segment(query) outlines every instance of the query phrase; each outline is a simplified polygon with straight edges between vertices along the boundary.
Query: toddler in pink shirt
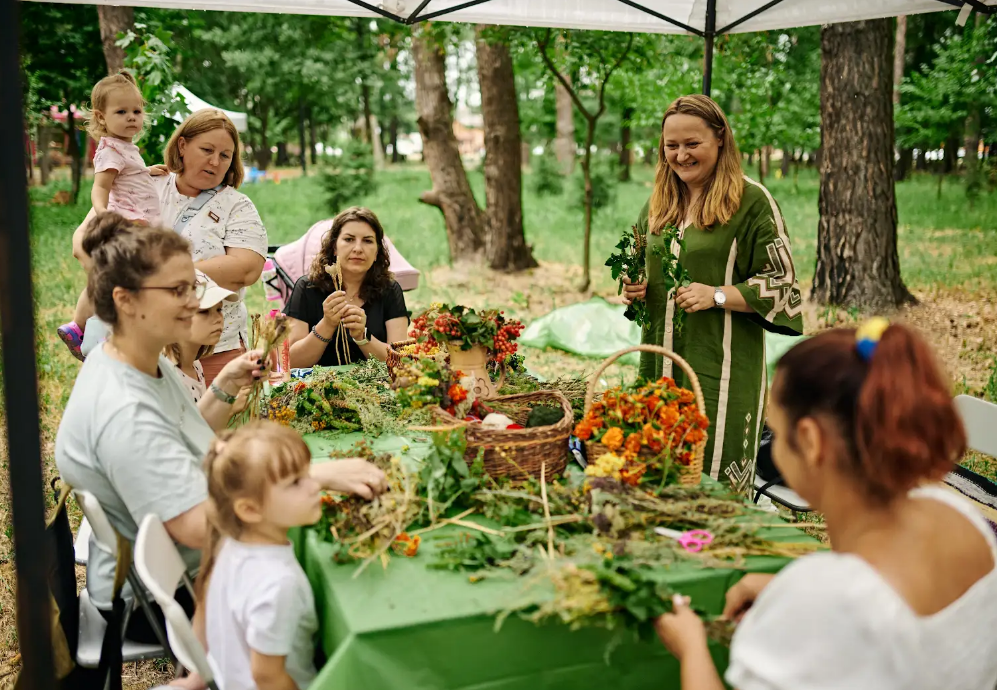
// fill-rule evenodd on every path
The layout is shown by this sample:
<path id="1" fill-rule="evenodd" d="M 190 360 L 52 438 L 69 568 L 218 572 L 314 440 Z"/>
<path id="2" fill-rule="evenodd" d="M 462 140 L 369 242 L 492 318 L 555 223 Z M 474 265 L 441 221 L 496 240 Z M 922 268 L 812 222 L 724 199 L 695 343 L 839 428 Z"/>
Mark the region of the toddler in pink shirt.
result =
<path id="1" fill-rule="evenodd" d="M 91 195 L 94 212 L 114 211 L 140 225 L 156 225 L 159 221 L 160 208 L 159 195 L 139 150 L 132 140 L 142 132 L 144 120 L 144 100 L 133 77 L 127 71 L 101 79 L 92 90 L 91 99 L 92 114 L 88 124 L 88 133 L 99 142 L 93 161 L 95 177 Z M 78 300 L 74 321 L 59 327 L 58 334 L 77 358 L 82 360 L 81 347 L 85 321 L 94 313 L 85 289 Z"/>

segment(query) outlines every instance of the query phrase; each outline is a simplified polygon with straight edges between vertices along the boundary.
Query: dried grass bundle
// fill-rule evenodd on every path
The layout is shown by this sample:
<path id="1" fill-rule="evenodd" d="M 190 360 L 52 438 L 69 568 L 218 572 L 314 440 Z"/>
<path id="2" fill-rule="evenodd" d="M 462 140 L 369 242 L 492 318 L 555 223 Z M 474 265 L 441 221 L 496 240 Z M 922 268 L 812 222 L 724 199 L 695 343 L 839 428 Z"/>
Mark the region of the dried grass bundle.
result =
<path id="1" fill-rule="evenodd" d="M 341 320 L 333 337 L 335 350 L 341 365 L 351 363 L 350 357 L 349 348 L 348 332 Z M 340 266 L 337 262 L 326 266 L 325 270 L 332 280 L 334 291 L 344 291 L 342 271 Z"/>
<path id="2" fill-rule="evenodd" d="M 266 317 L 256 313 L 250 317 L 250 338 L 251 350 L 263 350 L 265 362 L 269 360 L 269 354 L 275 349 L 281 346 L 290 334 L 290 324 L 286 316 L 278 312 Z M 232 420 L 235 426 L 244 424 L 261 416 L 264 386 L 264 375 L 253 383 L 249 392 L 247 404 L 243 412 Z"/>

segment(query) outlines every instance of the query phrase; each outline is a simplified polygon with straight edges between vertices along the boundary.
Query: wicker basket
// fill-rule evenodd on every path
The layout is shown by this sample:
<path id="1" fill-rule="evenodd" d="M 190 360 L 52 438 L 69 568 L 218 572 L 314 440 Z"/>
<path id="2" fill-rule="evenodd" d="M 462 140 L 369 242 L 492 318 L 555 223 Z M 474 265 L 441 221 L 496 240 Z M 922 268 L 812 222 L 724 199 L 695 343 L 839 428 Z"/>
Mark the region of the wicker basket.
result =
<path id="1" fill-rule="evenodd" d="M 418 340 L 410 338 L 410 339 L 392 343 L 388 346 L 387 351 L 386 364 L 390 378 L 394 381 L 396 368 L 406 356 L 400 354 L 399 350 L 404 347 L 411 345 L 416 344 Z"/>
<path id="2" fill-rule="evenodd" d="M 560 391 L 539 391 L 535 392 L 495 397 L 487 400 L 488 403 L 524 403 L 524 410 L 511 412 L 508 416 L 518 424 L 525 425 L 530 409 L 526 404 L 547 403 L 559 404 L 564 412 L 564 417 L 554 425 L 522 429 L 497 430 L 484 428 L 479 424 L 472 424 L 459 420 L 440 408 L 434 409 L 434 414 L 441 423 L 440 427 L 421 427 L 416 430 L 442 430 L 461 427 L 465 428 L 468 460 L 474 458 L 479 449 L 484 449 L 484 468 L 492 476 L 533 476 L 539 478 L 542 474 L 547 481 L 562 473 L 567 464 L 568 456 L 568 440 L 573 427 L 573 411 L 570 403 Z"/>
<path id="3" fill-rule="evenodd" d="M 692 368 L 683 358 L 671 351 L 659 346 L 642 344 L 622 350 L 612 355 L 603 362 L 593 375 L 586 394 L 584 411 L 587 415 L 593 403 L 596 385 L 604 371 L 614 362 L 621 357 L 632 352 L 648 352 L 661 355 L 670 359 L 682 369 L 690 381 L 697 406 L 702 414 L 706 414 L 704 398 L 698 378 Z M 700 484 L 703 467 L 704 455 L 707 439 L 705 435 L 703 440 L 697 444 L 694 451 L 692 464 L 678 466 L 680 484 L 687 486 L 696 486 Z M 587 441 L 585 445 L 588 459 L 593 461 L 610 450 L 599 442 Z M 637 456 L 642 459 L 651 459 L 657 455 L 643 446 Z"/>

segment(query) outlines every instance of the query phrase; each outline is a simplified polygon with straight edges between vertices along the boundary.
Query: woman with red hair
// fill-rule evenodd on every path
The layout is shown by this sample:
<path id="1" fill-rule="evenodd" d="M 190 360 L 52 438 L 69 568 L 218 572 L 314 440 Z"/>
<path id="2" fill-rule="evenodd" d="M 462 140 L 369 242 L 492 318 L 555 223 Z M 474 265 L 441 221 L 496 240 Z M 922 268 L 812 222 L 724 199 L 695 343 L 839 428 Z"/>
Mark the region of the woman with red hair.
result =
<path id="1" fill-rule="evenodd" d="M 726 681 L 739 690 L 799 690 L 842 688 L 853 690 L 993 690 L 997 682 L 997 637 L 992 633 L 997 616 L 997 539 L 984 518 L 963 498 L 937 484 L 966 450 L 966 436 L 946 383 L 926 342 L 905 327 L 876 319 L 857 330 L 830 330 L 794 347 L 777 365 L 768 418 L 774 434 L 773 458 L 788 484 L 824 516 L 832 550 L 800 558 L 775 576 L 748 575 L 728 592 L 724 616 L 740 622 L 732 642 Z M 683 689 L 720 690 L 724 686 L 709 654 L 702 623 L 683 598 L 677 596 L 674 611 L 657 620 L 658 635 L 681 662 Z"/>

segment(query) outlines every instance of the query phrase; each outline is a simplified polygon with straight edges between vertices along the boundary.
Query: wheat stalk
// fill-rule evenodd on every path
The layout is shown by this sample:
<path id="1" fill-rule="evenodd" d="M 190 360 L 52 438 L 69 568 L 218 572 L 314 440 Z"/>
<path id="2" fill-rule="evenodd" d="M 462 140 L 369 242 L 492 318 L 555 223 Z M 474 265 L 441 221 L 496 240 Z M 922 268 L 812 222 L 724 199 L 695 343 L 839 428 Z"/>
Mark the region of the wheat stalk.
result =
<path id="1" fill-rule="evenodd" d="M 335 343 L 335 350 L 341 364 L 346 364 L 350 363 L 349 347 L 347 338 L 348 334 L 344 325 L 341 320 L 334 335 Z M 332 280 L 334 292 L 344 290 L 342 271 L 340 264 L 337 262 L 326 266 L 325 270 Z"/>

